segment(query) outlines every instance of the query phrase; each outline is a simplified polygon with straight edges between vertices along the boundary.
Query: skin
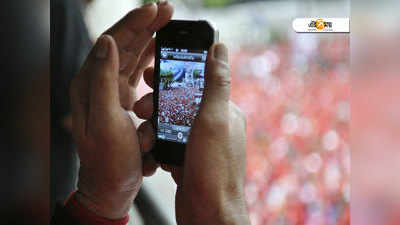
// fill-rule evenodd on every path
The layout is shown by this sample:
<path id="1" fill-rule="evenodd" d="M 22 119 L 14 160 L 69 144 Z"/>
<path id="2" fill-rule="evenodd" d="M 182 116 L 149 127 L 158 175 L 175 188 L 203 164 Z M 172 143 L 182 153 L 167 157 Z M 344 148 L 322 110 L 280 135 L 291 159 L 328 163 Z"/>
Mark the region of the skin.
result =
<path id="1" fill-rule="evenodd" d="M 138 126 L 132 121 L 128 111 L 133 110 L 139 118 L 150 120 L 153 109 L 151 93 L 136 101 L 135 90 L 142 73 L 147 84 L 151 86 L 153 78 L 153 68 L 146 68 L 154 56 L 154 41 L 151 35 L 169 21 L 173 12 L 172 6 L 165 1 L 157 4 L 151 3 L 131 12 L 98 39 L 80 72 L 73 81 L 71 88 L 72 112 L 72 132 L 77 145 L 81 163 L 78 185 L 77 200 L 89 210 L 102 217 L 110 219 L 120 219 L 126 216 L 141 185 L 143 176 L 153 174 L 159 165 L 147 153 L 151 150 L 154 140 L 154 132 L 150 121 L 146 121 Z M 229 100 L 230 90 L 230 77 L 226 47 L 222 44 L 216 44 L 210 48 L 206 69 L 206 85 L 199 113 L 194 123 L 187 145 L 187 150 L 184 167 L 180 168 L 161 165 L 165 170 L 169 171 L 178 185 L 176 197 L 176 211 L 178 224 L 249 224 L 243 191 L 245 175 L 245 118 L 239 109 Z"/>

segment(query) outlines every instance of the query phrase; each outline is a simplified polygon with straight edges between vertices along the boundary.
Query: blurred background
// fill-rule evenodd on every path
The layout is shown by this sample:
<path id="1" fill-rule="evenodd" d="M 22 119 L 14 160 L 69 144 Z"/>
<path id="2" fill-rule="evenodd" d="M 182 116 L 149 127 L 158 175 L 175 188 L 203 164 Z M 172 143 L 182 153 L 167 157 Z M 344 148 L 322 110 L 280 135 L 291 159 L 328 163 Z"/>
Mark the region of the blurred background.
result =
<path id="1" fill-rule="evenodd" d="M 257 1 L 235 0 L 170 0 L 175 8 L 174 19 L 204 19 L 214 22 L 220 31 L 220 40 L 228 45 L 233 79 L 232 99 L 246 113 L 248 125 L 246 197 L 251 219 L 252 225 L 344 225 L 350 223 L 350 152 L 349 137 L 350 101 L 349 34 L 297 34 L 292 29 L 292 19 L 299 17 L 350 17 L 350 1 Z M 133 8 L 147 1 L 120 0 L 118 4 L 105 0 L 94 0 L 85 6 L 84 16 L 90 35 L 93 40 Z M 144 186 L 160 208 L 164 218 L 168 219 L 168 224 L 175 224 L 174 203 L 175 184 L 168 174 L 159 169 L 153 177 L 145 178 Z M 152 91 L 141 81 L 140 96 Z"/>
<path id="2" fill-rule="evenodd" d="M 400 224 L 400 180 L 399 176 L 400 166 L 400 153 L 399 149 L 400 141 L 400 88 L 399 64 L 400 52 L 400 27 L 398 22 L 400 18 L 400 1 L 386 0 L 382 2 L 353 0 L 352 9 L 351 60 L 352 85 L 351 98 L 351 124 L 352 174 L 351 184 L 352 190 L 351 209 L 352 225 L 376 225 L 380 224 L 391 225 Z"/>

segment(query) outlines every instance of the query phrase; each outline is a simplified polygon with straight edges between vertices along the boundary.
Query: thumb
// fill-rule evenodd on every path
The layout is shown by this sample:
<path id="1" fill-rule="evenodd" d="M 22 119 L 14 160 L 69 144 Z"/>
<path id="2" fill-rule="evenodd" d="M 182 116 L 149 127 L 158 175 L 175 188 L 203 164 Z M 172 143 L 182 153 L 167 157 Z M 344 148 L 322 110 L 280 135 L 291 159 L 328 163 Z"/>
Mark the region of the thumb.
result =
<path id="1" fill-rule="evenodd" d="M 229 69 L 228 58 L 228 51 L 224 44 L 218 43 L 211 46 L 207 59 L 205 73 L 205 86 L 202 103 L 202 107 L 215 106 L 219 106 L 224 103 L 229 103 L 230 92 L 231 86 L 231 78 Z"/>
<path id="2" fill-rule="evenodd" d="M 118 50 L 114 39 L 108 35 L 104 35 L 99 38 L 90 55 L 87 71 L 90 77 L 89 79 L 90 95 L 89 99 L 90 103 L 90 113 L 94 113 L 99 110 L 107 112 L 113 111 L 115 108 L 120 106 L 119 99 L 119 87 L 118 82 L 119 70 L 118 72 L 119 65 Z"/>

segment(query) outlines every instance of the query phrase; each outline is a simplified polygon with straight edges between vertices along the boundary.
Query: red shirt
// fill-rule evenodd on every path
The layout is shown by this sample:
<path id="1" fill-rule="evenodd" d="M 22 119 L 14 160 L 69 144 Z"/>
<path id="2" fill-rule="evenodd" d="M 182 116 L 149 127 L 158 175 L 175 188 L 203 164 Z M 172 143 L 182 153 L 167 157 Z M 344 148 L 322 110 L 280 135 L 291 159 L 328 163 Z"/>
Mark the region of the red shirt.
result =
<path id="1" fill-rule="evenodd" d="M 103 218 L 95 214 L 84 207 L 76 198 L 74 192 L 73 192 L 66 202 L 64 208 L 67 214 L 73 218 L 78 222 L 83 225 L 125 225 L 128 223 L 129 219 L 129 215 L 128 215 L 122 219 L 118 220 L 112 220 L 105 218 Z"/>

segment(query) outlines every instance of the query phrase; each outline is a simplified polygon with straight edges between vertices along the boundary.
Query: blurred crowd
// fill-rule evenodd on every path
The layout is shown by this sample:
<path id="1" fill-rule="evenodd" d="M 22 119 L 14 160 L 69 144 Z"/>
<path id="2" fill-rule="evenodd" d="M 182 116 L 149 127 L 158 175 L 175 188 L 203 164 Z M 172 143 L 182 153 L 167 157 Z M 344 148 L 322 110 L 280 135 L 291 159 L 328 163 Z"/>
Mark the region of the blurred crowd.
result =
<path id="1" fill-rule="evenodd" d="M 350 179 L 349 124 L 350 115 L 349 96 L 349 43 L 348 36 L 336 36 L 328 38 L 309 36 L 303 38 L 299 35 L 294 39 L 283 40 L 257 48 L 241 48 L 230 55 L 233 80 L 232 98 L 247 115 L 248 128 L 247 159 L 248 175 L 245 189 L 252 225 L 350 225 L 349 203 L 350 199 Z"/>
<path id="2" fill-rule="evenodd" d="M 191 126 L 194 119 L 199 106 L 196 102 L 196 95 L 202 94 L 198 88 L 191 87 L 193 88 L 173 88 L 159 91 L 159 117 L 161 122 L 182 126 Z"/>

